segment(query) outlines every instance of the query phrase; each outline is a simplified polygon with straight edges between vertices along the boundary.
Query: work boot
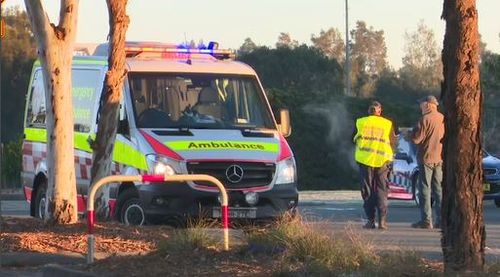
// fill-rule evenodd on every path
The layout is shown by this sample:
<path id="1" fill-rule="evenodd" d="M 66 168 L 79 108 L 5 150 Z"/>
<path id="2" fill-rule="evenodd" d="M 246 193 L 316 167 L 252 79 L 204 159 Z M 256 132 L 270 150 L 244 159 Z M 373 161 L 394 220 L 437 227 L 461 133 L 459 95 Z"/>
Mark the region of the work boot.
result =
<path id="1" fill-rule="evenodd" d="M 417 222 L 412 224 L 411 226 L 414 228 L 429 229 L 433 229 L 433 226 L 431 222 L 427 221 L 419 221 Z"/>
<path id="2" fill-rule="evenodd" d="M 375 224 L 375 220 L 373 219 L 369 219 L 365 225 L 362 227 L 365 229 L 374 229 L 376 228 Z"/>
<path id="3" fill-rule="evenodd" d="M 388 229 L 387 222 L 387 216 L 385 215 L 383 215 L 379 217 L 379 224 L 378 228 L 383 230 L 387 230 Z"/>

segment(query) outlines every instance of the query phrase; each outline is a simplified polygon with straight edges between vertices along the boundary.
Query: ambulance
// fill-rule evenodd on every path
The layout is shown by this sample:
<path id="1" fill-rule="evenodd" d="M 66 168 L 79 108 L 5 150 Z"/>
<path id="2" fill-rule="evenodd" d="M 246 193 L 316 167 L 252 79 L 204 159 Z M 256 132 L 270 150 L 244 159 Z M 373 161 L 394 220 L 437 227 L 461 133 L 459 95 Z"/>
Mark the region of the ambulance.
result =
<path id="1" fill-rule="evenodd" d="M 113 155 L 112 174 L 132 175 L 147 174 L 208 174 L 220 180 L 228 191 L 230 218 L 245 219 L 263 219 L 276 218 L 287 212 L 294 212 L 298 203 L 297 176 L 294 156 L 285 138 L 291 133 L 288 110 L 281 110 L 275 117 L 258 76 L 250 66 L 234 60 L 234 52 L 217 48 L 217 43 L 210 43 L 208 48 L 191 49 L 163 43 L 141 42 L 127 42 L 126 47 L 126 60 L 127 74 L 120 106 L 117 135 Z M 210 183 L 198 182 L 162 183 L 114 183 L 111 188 L 110 213 L 121 222 L 132 225 L 160 222 L 181 222 L 190 217 L 217 218 L 221 216 L 219 190 Z M 88 140 L 95 137 L 101 92 L 107 68 L 108 44 L 100 44 L 90 56 L 74 56 L 72 66 L 72 87 L 74 118 L 74 151 L 79 213 L 85 213 L 92 161 L 92 151 Z M 32 216 L 43 218 L 45 213 L 47 184 L 46 109 L 41 64 L 37 60 L 33 67 L 27 98 L 24 127 L 22 183 Z"/>

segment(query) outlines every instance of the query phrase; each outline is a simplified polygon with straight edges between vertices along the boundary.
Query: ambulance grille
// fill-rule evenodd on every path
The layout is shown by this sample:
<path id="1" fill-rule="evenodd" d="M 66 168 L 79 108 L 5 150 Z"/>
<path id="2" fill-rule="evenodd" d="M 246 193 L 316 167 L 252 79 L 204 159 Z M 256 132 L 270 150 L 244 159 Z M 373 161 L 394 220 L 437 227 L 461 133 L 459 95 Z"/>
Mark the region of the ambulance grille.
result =
<path id="1" fill-rule="evenodd" d="M 245 162 L 188 162 L 187 167 L 189 174 L 207 174 L 213 176 L 223 183 L 226 188 L 231 188 L 233 189 L 259 187 L 269 185 L 273 180 L 275 172 L 275 164 L 271 163 Z M 233 169 L 233 166 L 239 166 L 243 171 L 243 176 L 239 182 L 231 182 L 225 172 L 230 168 Z M 195 182 L 199 185 L 210 186 L 216 186 L 207 182 Z"/>

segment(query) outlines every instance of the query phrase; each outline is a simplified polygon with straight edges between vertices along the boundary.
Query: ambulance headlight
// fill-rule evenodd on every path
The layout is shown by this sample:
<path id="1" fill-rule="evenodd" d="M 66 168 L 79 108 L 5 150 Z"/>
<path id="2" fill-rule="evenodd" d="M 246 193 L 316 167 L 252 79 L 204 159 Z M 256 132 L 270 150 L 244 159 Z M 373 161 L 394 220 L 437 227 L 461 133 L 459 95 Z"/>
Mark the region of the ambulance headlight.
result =
<path id="1" fill-rule="evenodd" d="M 277 174 L 276 183 L 277 185 L 282 184 L 286 184 L 295 183 L 296 181 L 296 167 L 295 162 L 293 158 L 289 158 L 289 159 L 284 160 L 277 163 L 277 171 L 276 169 Z"/>
<path id="2" fill-rule="evenodd" d="M 258 203 L 259 197 L 259 195 L 255 192 L 249 192 L 245 194 L 245 200 L 250 206 L 254 206 Z"/>
<path id="3" fill-rule="evenodd" d="M 154 174 L 157 175 L 164 175 L 171 176 L 176 174 L 175 170 L 169 165 L 164 164 L 160 162 L 161 163 L 157 163 L 154 168 Z"/>
<path id="4" fill-rule="evenodd" d="M 151 161 L 152 165 L 152 170 L 151 174 L 152 173 L 156 175 L 164 175 L 171 176 L 176 174 L 176 171 L 173 166 L 169 164 L 169 158 L 165 157 L 159 155 L 151 154 L 146 157 Z"/>

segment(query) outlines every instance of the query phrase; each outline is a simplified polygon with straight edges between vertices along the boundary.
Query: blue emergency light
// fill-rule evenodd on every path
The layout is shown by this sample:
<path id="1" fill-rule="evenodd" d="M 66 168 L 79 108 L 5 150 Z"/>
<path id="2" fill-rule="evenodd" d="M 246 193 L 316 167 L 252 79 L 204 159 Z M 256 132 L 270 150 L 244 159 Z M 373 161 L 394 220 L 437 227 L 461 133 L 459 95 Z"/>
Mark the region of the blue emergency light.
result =
<path id="1" fill-rule="evenodd" d="M 127 42 L 125 49 L 128 57 L 135 57 L 144 56 L 152 54 L 156 54 L 161 58 L 184 59 L 188 60 L 195 59 L 204 59 L 203 55 L 209 55 L 217 59 L 235 59 L 235 52 L 227 49 L 218 49 L 219 44 L 216 42 L 209 42 L 208 47 L 190 48 L 185 45 L 175 45 L 160 43 L 152 43 L 148 42 L 144 43 L 138 42 Z"/>

